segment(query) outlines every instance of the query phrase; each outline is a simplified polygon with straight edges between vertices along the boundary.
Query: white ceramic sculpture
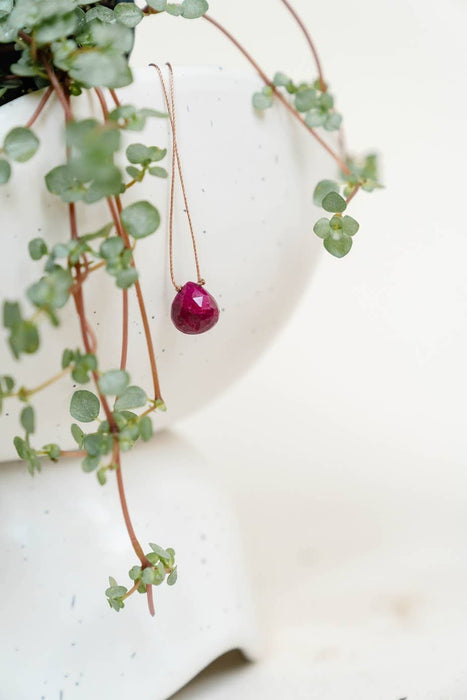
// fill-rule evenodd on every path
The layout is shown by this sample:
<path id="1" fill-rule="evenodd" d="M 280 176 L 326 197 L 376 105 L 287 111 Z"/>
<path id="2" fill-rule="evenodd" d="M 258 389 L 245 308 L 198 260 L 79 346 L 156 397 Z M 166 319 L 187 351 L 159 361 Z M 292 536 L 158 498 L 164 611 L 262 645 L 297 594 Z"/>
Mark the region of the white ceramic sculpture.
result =
<path id="1" fill-rule="evenodd" d="M 254 628 L 234 519 L 221 492 L 201 475 L 196 455 L 174 438 L 163 434 L 124 457 L 124 468 L 129 502 L 141 542 L 153 541 L 176 548 L 181 577 L 174 589 L 155 590 L 158 615 L 150 619 L 143 598 L 131 599 L 120 615 L 108 609 L 103 594 L 107 574 L 123 581 L 134 558 L 123 525 L 114 481 L 101 488 L 92 475 L 82 474 L 77 459 L 56 465 L 44 464 L 43 473 L 32 480 L 22 463 L 11 461 L 1 466 L 1 551 L 3 592 L 1 674 L 6 699 L 63 698 L 127 698 L 131 690 L 147 700 L 164 700 L 217 655 L 237 646 L 253 657 L 256 652 Z M 312 235 L 313 211 L 311 192 L 318 177 L 332 173 L 332 166 L 309 136 L 279 105 L 260 116 L 251 108 L 251 95 L 260 84 L 258 77 L 216 69 L 180 68 L 175 70 L 179 143 L 198 242 L 202 273 L 221 310 L 219 324 L 202 336 L 183 336 L 170 323 L 170 307 L 174 294 L 168 271 L 167 217 L 168 181 L 149 178 L 125 194 L 125 202 L 148 198 L 160 208 L 162 223 L 159 232 L 138 244 L 136 256 L 149 313 L 167 414 L 154 416 L 155 426 L 163 428 L 214 398 L 251 365 L 292 312 L 318 255 L 321 242 Z M 1 262 L 0 299 L 21 299 L 26 286 L 40 276 L 40 265 L 27 259 L 27 241 L 39 234 L 52 243 L 67 235 L 67 209 L 41 185 L 43 173 L 64 161 L 60 105 L 52 103 L 35 126 L 42 148 L 29 164 L 15 166 L 11 183 L 0 189 L 2 240 L 9 253 Z M 86 288 L 87 311 L 97 333 L 101 356 L 109 369 L 119 366 L 120 302 L 107 275 L 96 273 Z M 29 387 L 57 372 L 63 347 L 80 347 L 78 326 L 71 303 L 62 314 L 62 327 L 44 331 L 41 352 L 20 364 L 22 382 Z M 39 420 L 34 445 L 57 441 L 63 449 L 73 449 L 68 408 L 73 385 L 67 379 L 34 397 Z M 162 92 L 154 68 L 137 69 L 135 83 L 119 92 L 122 101 L 163 110 Z M 138 312 L 132 294 L 128 369 L 134 383 L 150 387 L 149 370 Z M 175 223 L 175 275 L 182 283 L 195 277 L 188 229 L 179 197 Z M 0 108 L 0 140 L 13 125 L 27 122 L 40 96 L 30 95 Z M 0 459 L 15 460 L 12 438 L 18 431 L 18 409 L 11 401 L 0 421 Z M 169 123 L 163 119 L 149 119 L 144 133 L 126 133 L 125 141 L 170 146 Z M 94 231 L 109 220 L 105 206 L 99 204 L 80 208 L 80 232 Z M 78 116 L 98 115 L 98 104 L 87 97 L 74 100 Z M 19 369 L 2 342 L 0 349 L 0 371 L 17 375 Z"/>

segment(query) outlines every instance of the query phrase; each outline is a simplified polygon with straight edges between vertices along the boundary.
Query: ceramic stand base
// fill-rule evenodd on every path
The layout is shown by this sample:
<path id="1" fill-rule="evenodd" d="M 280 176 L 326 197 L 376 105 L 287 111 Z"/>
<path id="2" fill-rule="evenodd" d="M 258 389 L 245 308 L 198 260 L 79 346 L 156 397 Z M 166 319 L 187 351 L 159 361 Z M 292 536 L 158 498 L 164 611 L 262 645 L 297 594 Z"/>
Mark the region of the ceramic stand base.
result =
<path id="1" fill-rule="evenodd" d="M 68 700 L 97 698 L 123 700 L 135 695 L 146 700 L 165 700 L 220 654 L 239 647 L 249 659 L 257 655 L 257 636 L 236 522 L 227 498 L 205 474 L 201 460 L 183 440 L 172 433 L 161 433 L 150 443 L 137 447 L 125 462 L 124 477 L 135 529 L 145 549 L 149 540 L 176 550 L 180 578 L 172 589 L 164 584 L 154 589 L 157 616 L 150 618 L 144 596 L 136 595 L 128 600 L 125 609 L 117 613 L 109 608 L 104 596 L 109 574 L 128 586 L 128 569 L 137 562 L 128 540 L 121 514 L 115 480 L 112 476 L 105 487 L 100 487 L 93 475 L 83 475 L 78 460 L 72 459 L 58 465 L 44 464 L 43 473 L 32 479 L 18 462 L 3 464 L 0 473 L 0 541 L 2 605 L 2 646 L 0 657 L 1 697 L 10 700 Z"/>

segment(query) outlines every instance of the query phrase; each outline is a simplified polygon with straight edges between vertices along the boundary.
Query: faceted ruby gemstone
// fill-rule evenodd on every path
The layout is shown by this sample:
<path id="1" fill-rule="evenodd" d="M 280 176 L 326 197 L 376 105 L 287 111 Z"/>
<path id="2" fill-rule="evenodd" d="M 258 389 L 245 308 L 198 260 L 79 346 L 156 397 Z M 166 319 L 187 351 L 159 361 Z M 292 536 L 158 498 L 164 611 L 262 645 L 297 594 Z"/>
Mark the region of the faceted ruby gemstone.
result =
<path id="1" fill-rule="evenodd" d="M 171 317 L 174 324 L 177 329 L 186 334 L 200 334 L 209 330 L 217 323 L 219 316 L 219 310 L 215 299 L 205 290 L 203 286 L 193 282 L 187 282 L 180 290 L 175 297 L 171 309 Z"/>

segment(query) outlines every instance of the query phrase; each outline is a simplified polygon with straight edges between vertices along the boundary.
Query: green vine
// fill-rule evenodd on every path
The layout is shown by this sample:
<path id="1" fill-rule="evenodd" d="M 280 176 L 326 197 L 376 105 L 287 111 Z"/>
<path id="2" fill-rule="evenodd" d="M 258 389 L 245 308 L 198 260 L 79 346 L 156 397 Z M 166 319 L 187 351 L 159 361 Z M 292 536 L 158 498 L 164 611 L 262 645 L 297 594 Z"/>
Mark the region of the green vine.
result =
<path id="1" fill-rule="evenodd" d="M 144 552 L 135 534 L 126 500 L 120 455 L 131 450 L 138 440 L 149 441 L 153 434 L 152 414 L 167 410 L 160 389 L 154 347 L 133 251 L 143 238 L 153 235 L 160 226 L 160 215 L 154 203 L 142 200 L 124 207 L 121 196 L 148 177 L 167 178 L 163 163 L 167 149 L 135 141 L 126 150 L 127 164 L 123 172 L 115 163 L 121 151 L 121 131 L 142 132 L 148 119 L 163 119 L 168 115 L 149 108 L 121 103 L 115 90 L 133 82 L 129 61 L 135 27 L 147 16 L 163 12 L 186 19 L 205 18 L 237 46 L 265 82 L 263 90 L 252 95 L 255 110 L 269 110 L 279 100 L 338 163 L 339 179 L 319 181 L 313 193 L 314 203 L 333 216 L 320 218 L 312 228 L 335 258 L 347 255 L 360 225 L 345 211 L 358 192 L 379 188 L 375 155 L 356 161 L 344 153 L 339 154 L 317 133 L 341 130 L 342 118 L 324 80 L 318 56 L 304 25 L 286 0 L 282 0 L 305 33 L 317 63 L 318 77 L 313 82 L 297 83 L 281 72 L 269 79 L 251 56 L 225 28 L 207 14 L 207 0 L 184 0 L 179 4 L 150 0 L 142 10 L 128 0 L 120 3 L 72 0 L 0 0 L 0 44 L 14 45 L 14 59 L 2 79 L 0 97 L 19 86 L 11 77 L 32 81 L 35 88 L 44 88 L 41 100 L 27 124 L 14 126 L 4 138 L 0 160 L 0 185 L 8 182 L 15 166 L 30 160 L 41 145 L 32 127 L 54 94 L 63 109 L 67 158 L 44 175 L 46 189 L 68 208 L 70 236 L 51 248 L 42 237 L 28 241 L 29 257 L 43 267 L 40 276 L 26 291 L 26 298 L 33 311 L 26 314 L 19 301 L 4 300 L 3 323 L 11 353 L 18 360 L 39 350 L 44 322 L 58 327 L 62 308 L 73 303 L 80 327 L 82 347 L 64 349 L 58 372 L 35 387 L 25 387 L 10 375 L 0 375 L 0 412 L 5 401 L 15 398 L 24 404 L 19 418 L 23 434 L 14 438 L 14 447 L 32 475 L 40 471 L 44 456 L 54 462 L 68 456 L 80 456 L 84 472 L 94 472 L 101 486 L 114 473 L 126 528 L 139 563 L 129 570 L 130 589 L 111 579 L 105 593 L 110 606 L 118 612 L 135 591 L 146 595 L 150 612 L 154 615 L 153 586 L 176 583 L 175 551 L 150 543 L 151 552 Z M 98 349 L 96 339 L 87 315 L 83 288 L 92 274 L 109 274 L 122 301 L 121 366 L 108 368 Z M 37 449 L 32 443 L 37 421 L 31 400 L 39 392 L 68 377 L 81 386 L 72 393 L 69 409 L 73 421 L 70 428 L 77 450 L 67 451 L 52 442 Z M 151 369 L 152 387 L 133 385 L 127 366 L 129 313 L 128 292 L 136 294 Z M 98 230 L 85 233 L 78 231 L 76 208 L 104 200 L 108 210 L 108 222 Z M 103 118 L 75 119 L 72 98 L 91 90 L 99 100 Z"/>

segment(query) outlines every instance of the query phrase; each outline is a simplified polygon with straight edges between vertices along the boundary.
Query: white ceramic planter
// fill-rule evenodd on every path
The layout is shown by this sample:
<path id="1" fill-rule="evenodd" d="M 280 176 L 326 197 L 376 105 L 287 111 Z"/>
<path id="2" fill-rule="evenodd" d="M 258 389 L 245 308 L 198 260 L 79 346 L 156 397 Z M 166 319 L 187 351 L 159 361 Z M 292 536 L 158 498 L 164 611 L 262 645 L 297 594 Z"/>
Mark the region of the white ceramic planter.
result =
<path id="1" fill-rule="evenodd" d="M 181 575 L 176 587 L 161 594 L 158 616 L 151 620 L 141 599 L 132 601 L 120 616 L 107 609 L 102 590 L 108 573 L 123 581 L 133 557 L 122 524 L 114 483 L 100 489 L 93 476 L 81 474 L 78 461 L 44 467 L 44 473 L 32 481 L 18 462 L 10 462 L 1 468 L 1 543 L 3 600 L 8 604 L 2 620 L 3 649 L 0 660 L 8 700 L 39 698 L 98 698 L 127 698 L 134 690 L 147 700 L 163 700 L 217 655 L 235 646 L 255 654 L 254 629 L 234 522 L 229 507 L 217 489 L 193 472 L 191 453 L 162 436 L 125 458 L 126 484 L 137 531 L 142 541 L 154 540 L 177 549 Z M 165 427 L 215 397 L 251 365 L 294 309 L 321 245 L 313 235 L 311 193 L 316 180 L 333 170 L 323 154 L 279 106 L 260 116 L 251 108 L 251 95 L 260 85 L 258 78 L 215 68 L 175 70 L 179 139 L 204 278 L 222 310 L 220 321 L 214 330 L 202 336 L 185 336 L 176 331 L 170 322 L 170 306 L 174 293 L 169 280 L 167 256 L 167 182 L 151 178 L 129 191 L 124 200 L 150 199 L 161 209 L 161 230 L 138 245 L 137 257 L 155 344 L 167 414 L 155 417 L 156 427 Z M 40 175 L 64 160 L 63 142 L 57 126 L 61 119 L 59 104 L 52 104 L 35 126 L 42 143 L 39 153 L 29 164 L 15 167 L 11 183 L 0 190 L 2 238 L 9 255 L 2 260 L 0 298 L 19 299 L 28 283 L 40 276 L 40 265 L 27 260 L 27 241 L 38 234 L 55 243 L 67 236 L 67 210 L 38 183 Z M 29 387 L 58 371 L 62 348 L 81 346 L 77 324 L 71 304 L 59 329 L 46 329 L 41 352 L 17 366 L 2 342 L 0 349 L 0 371 L 18 376 Z M 119 366 L 120 304 L 110 279 L 98 273 L 86 288 L 87 312 L 95 328 L 106 370 Z M 74 447 L 69 432 L 68 406 L 73 387 L 67 380 L 38 395 L 34 403 L 40 418 L 33 444 L 56 441 L 65 449 Z M 135 84 L 119 92 L 123 101 L 163 109 L 162 91 L 153 68 L 137 70 Z M 132 294 L 129 367 L 134 383 L 151 386 L 139 314 Z M 175 245 L 176 276 L 182 283 L 195 276 L 188 230 L 179 200 L 177 207 Z M 39 100 L 34 94 L 0 109 L 0 138 L 15 124 L 25 123 Z M 0 460 L 15 459 L 11 438 L 18 433 L 17 409 L 12 403 L 0 420 Z M 167 120 L 151 119 L 143 133 L 128 133 L 125 141 L 165 146 L 170 143 Z M 80 208 L 80 232 L 94 231 L 109 220 L 105 205 Z M 87 97 L 75 100 L 80 116 L 98 114 L 98 105 Z M 7 669 L 28 667 L 28 673 L 8 674 Z"/>

